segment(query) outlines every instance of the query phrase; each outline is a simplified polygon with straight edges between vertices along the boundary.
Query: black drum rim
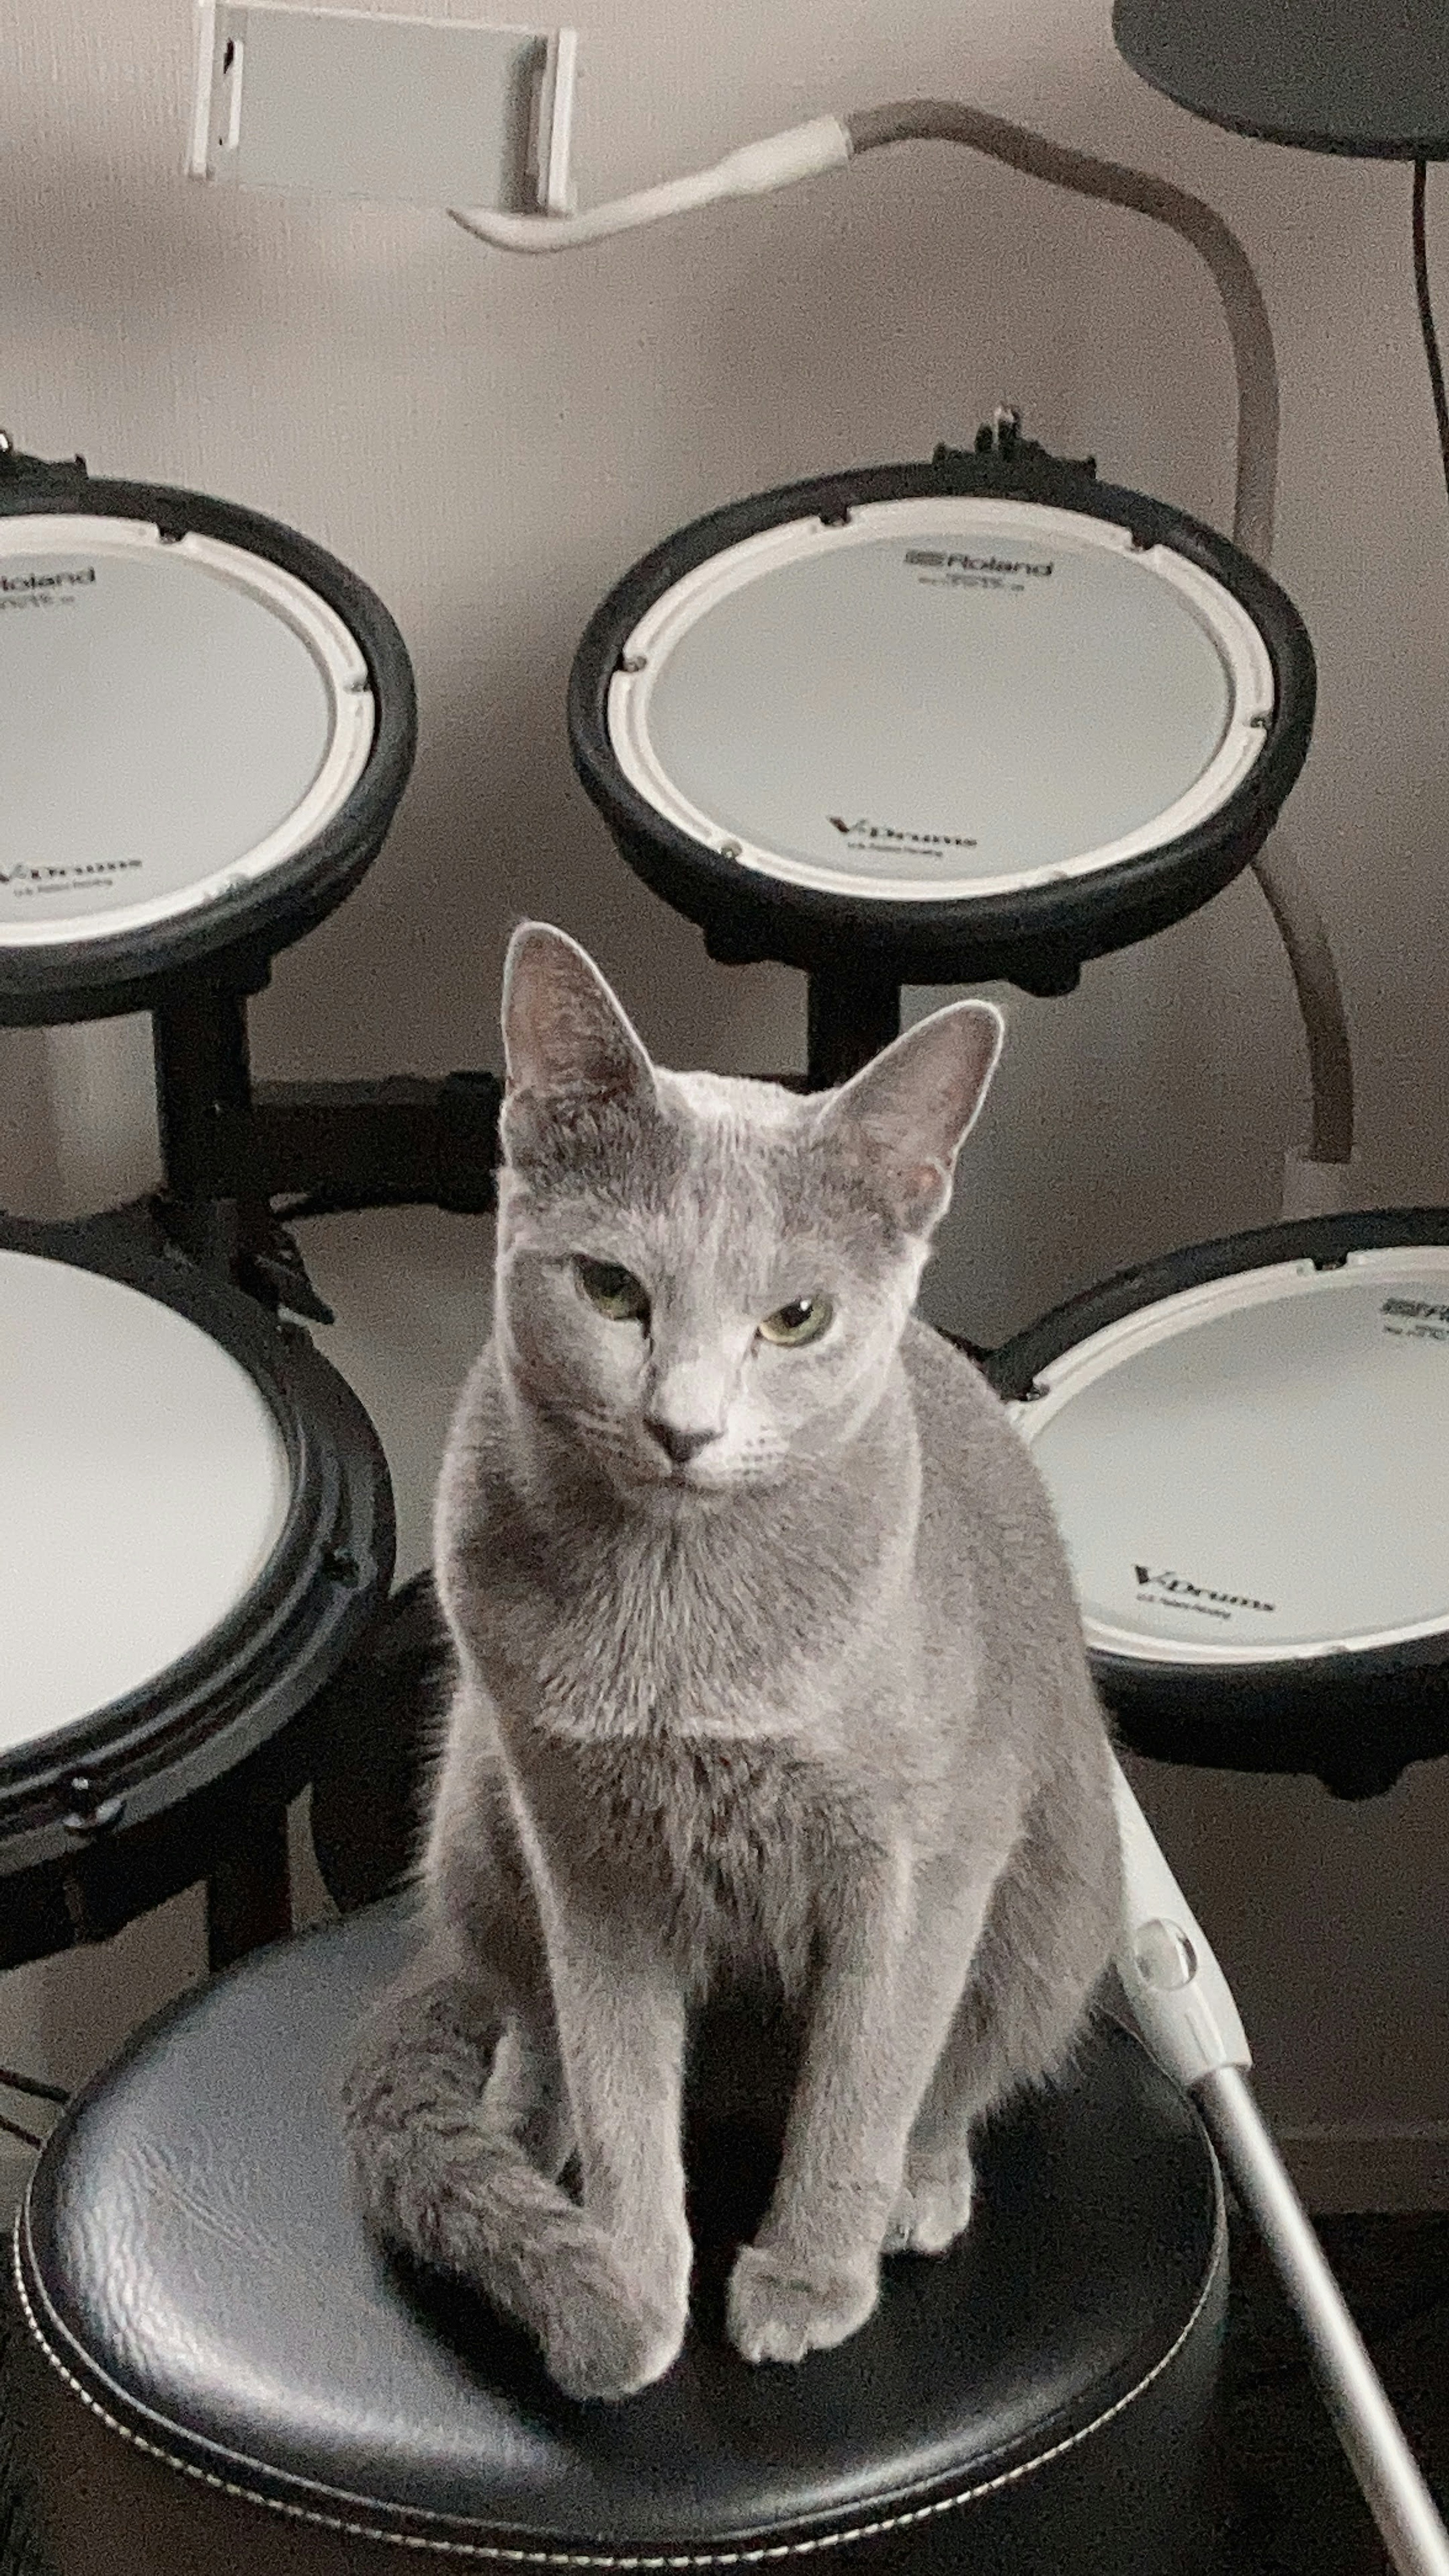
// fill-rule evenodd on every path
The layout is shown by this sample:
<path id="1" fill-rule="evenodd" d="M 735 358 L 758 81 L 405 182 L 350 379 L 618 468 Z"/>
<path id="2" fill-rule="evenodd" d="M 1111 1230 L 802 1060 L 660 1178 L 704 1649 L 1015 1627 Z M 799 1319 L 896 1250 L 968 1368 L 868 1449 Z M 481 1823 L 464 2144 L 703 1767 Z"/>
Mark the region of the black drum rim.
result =
<path id="1" fill-rule="evenodd" d="M 240 1292 L 112 1220 L 47 1223 L 2 1217 L 0 1248 L 89 1270 L 147 1295 L 186 1318 L 234 1358 L 256 1385 L 282 1438 L 292 1479 L 286 1519 L 269 1558 L 247 1590 L 195 1648 L 122 1698 L 0 1756 L 0 1881 L 63 1860 L 79 1865 L 87 1847 L 103 1844 L 115 1801 L 117 1829 L 144 1826 L 260 1751 L 319 1692 L 387 1592 L 396 1542 L 391 1485 L 377 1433 L 359 1400 L 298 1324 L 280 1322 Z M 84 1808 L 77 1814 L 73 1783 L 88 1783 Z"/>
<path id="2" fill-rule="evenodd" d="M 1307 1259 L 1323 1269 L 1340 1267 L 1351 1252 L 1449 1243 L 1449 1207 L 1409 1207 L 1355 1211 L 1291 1220 L 1197 1242 L 1122 1269 L 1066 1299 L 1022 1331 L 991 1351 L 980 1365 L 1003 1401 L 1029 1401 L 1033 1384 L 1044 1368 L 1099 1330 L 1183 1290 L 1241 1272 Z"/>
<path id="3" fill-rule="evenodd" d="M 628 571 L 594 612 L 574 656 L 568 695 L 569 738 L 576 772 L 629 864 L 652 890 L 704 930 L 712 955 L 740 960 L 768 959 L 814 972 L 858 965 L 863 954 L 909 983 L 1005 979 L 1060 990 L 1086 960 L 1152 935 L 1208 900 L 1250 864 L 1274 824 L 1307 756 L 1315 705 L 1316 671 L 1311 642 L 1297 610 L 1270 576 L 1221 536 L 1185 512 L 1051 460 L 1006 463 L 996 457 L 951 453 L 940 460 L 849 470 L 793 483 L 710 512 L 663 540 Z M 838 518 L 858 504 L 939 495 L 1030 501 L 1127 526 L 1137 546 L 1166 545 L 1221 583 L 1253 620 L 1273 663 L 1276 704 L 1258 761 L 1209 822 L 1137 856 L 1079 878 L 993 896 L 914 902 L 826 893 L 741 866 L 681 830 L 639 794 L 617 760 L 608 725 L 608 692 L 627 639 L 649 607 L 687 573 L 749 536 L 796 518 Z"/>
<path id="4" fill-rule="evenodd" d="M 375 729 L 363 767 L 340 807 L 304 848 L 238 897 L 224 896 L 171 919 L 89 941 L 80 939 L 0 952 L 0 1025 L 53 1025 L 156 1008 L 183 981 L 211 974 L 246 992 L 264 986 L 272 957 L 314 928 L 352 892 L 383 846 L 412 767 L 417 735 L 416 691 L 411 662 L 400 630 L 377 594 L 335 556 L 282 523 L 240 505 L 175 487 L 89 478 L 68 467 L 0 481 L 0 522 L 19 516 L 116 517 L 155 526 L 171 540 L 193 533 L 225 542 L 283 569 L 315 592 L 346 625 L 366 663 L 374 699 Z"/>
<path id="5" fill-rule="evenodd" d="M 1313 1772 L 1347 1795 L 1389 1785 L 1404 1763 L 1449 1751 L 1449 1610 L 1442 1628 L 1391 1643 L 1220 1664 L 1131 1656 L 1090 1647 L 1093 1674 L 1130 1750 L 1158 1759 L 1248 1770 Z M 1367 1210 L 1294 1220 L 1190 1245 L 1115 1274 L 1068 1299 L 982 1360 L 983 1372 L 1005 1403 L 1028 1402 L 1042 1370 L 1097 1332 L 1182 1291 L 1233 1275 L 1308 1260 L 1321 1269 L 1339 1268 L 1353 1252 L 1449 1245 L 1449 1206 Z M 1193 1730 L 1194 1745 L 1187 1748 L 1177 1730 Z M 1276 1744 L 1265 1744 L 1264 1728 L 1277 1729 Z"/>

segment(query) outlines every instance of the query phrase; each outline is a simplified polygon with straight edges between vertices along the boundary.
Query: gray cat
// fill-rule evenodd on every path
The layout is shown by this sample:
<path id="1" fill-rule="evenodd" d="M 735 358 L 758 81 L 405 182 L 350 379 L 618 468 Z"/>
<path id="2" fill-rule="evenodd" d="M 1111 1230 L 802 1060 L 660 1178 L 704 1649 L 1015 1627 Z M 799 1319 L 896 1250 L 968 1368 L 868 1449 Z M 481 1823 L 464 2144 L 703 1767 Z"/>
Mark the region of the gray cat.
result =
<path id="1" fill-rule="evenodd" d="M 346 2088 L 347 2125 L 367 2216 L 382 2239 L 469 2282 L 537 2338 L 553 2380 L 575 2396 L 620 2399 L 668 2370 L 683 2341 L 691 2261 L 679 2135 L 687 2033 L 696 2007 L 725 1984 L 768 1982 L 803 2032 L 778 2177 L 765 2224 L 733 2265 L 727 2328 L 748 2361 L 792 2361 L 855 2332 L 876 2305 L 882 2253 L 944 2250 L 969 2223 L 972 2130 L 997 2104 L 1062 2067 L 1090 2011 L 1118 1921 L 1118 1856 L 1105 1736 L 1062 1549 L 1034 1467 L 978 1371 L 910 1312 L 955 1161 L 996 1065 L 1002 1022 L 988 1005 L 954 1004 L 918 1025 L 837 1092 L 805 1098 L 766 1083 L 658 1070 L 591 960 L 558 930 L 528 923 L 509 947 L 503 1015 L 507 1065 L 494 1331 L 462 1394 L 440 1481 L 435 1563 L 460 1670 L 422 1868 L 427 1934 L 417 1966 L 369 2024 Z"/>

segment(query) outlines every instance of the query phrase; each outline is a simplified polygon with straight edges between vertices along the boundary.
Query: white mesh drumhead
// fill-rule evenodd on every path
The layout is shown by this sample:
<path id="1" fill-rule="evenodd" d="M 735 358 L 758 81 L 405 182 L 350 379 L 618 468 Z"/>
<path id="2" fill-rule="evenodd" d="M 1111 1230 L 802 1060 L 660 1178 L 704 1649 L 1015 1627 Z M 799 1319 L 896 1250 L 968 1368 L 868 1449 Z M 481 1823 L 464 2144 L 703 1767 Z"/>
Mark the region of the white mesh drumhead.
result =
<path id="1" fill-rule="evenodd" d="M 365 662 L 353 637 L 331 608 L 300 581 L 264 559 L 199 535 L 166 544 L 153 526 L 60 514 L 0 519 L 0 949 L 86 940 L 172 919 L 266 876 L 306 847 L 347 797 L 368 756 L 375 718 Z"/>
<path id="2" fill-rule="evenodd" d="M 1255 626 L 1223 586 L 1165 546 L 1135 552 L 1127 529 L 1027 502 L 940 497 L 860 505 L 842 527 L 806 519 L 773 528 L 716 556 L 663 594 L 631 633 L 609 695 L 609 730 L 616 758 L 641 796 L 683 831 L 772 876 L 828 891 L 895 900 L 966 899 L 1099 870 L 1174 839 L 1218 811 L 1258 758 L 1275 697 L 1271 661 Z"/>
<path id="3" fill-rule="evenodd" d="M 144 1686 L 205 1640 L 247 1592 L 274 1552 L 289 1509 L 290 1469 L 282 1436 L 256 1384 L 236 1359 L 190 1320 L 125 1284 L 51 1260 L 0 1249 L 0 1598 L 0 1751 L 10 1750 L 79 1721 Z"/>
<path id="4" fill-rule="evenodd" d="M 1144 1309 L 1082 1343 L 1040 1374 L 1048 1394 L 1017 1408 L 1017 1422 L 1048 1482 L 1072 1560 L 1092 1645 L 1143 1659 L 1226 1663 L 1361 1649 L 1449 1629 L 1449 1247 L 1352 1254 L 1346 1267 L 1321 1272 L 1299 1262 L 1219 1281 Z"/>

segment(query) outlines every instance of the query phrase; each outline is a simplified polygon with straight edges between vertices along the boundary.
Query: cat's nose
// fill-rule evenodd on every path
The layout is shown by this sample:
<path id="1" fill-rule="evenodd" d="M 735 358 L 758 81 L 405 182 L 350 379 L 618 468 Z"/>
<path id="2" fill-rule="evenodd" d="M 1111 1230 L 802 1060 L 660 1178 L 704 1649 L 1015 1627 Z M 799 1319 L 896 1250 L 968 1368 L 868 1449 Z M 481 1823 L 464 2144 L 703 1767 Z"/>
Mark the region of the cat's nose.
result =
<path id="1" fill-rule="evenodd" d="M 712 1429 L 686 1429 L 669 1422 L 650 1418 L 645 1425 L 675 1465 L 685 1465 L 718 1434 Z"/>

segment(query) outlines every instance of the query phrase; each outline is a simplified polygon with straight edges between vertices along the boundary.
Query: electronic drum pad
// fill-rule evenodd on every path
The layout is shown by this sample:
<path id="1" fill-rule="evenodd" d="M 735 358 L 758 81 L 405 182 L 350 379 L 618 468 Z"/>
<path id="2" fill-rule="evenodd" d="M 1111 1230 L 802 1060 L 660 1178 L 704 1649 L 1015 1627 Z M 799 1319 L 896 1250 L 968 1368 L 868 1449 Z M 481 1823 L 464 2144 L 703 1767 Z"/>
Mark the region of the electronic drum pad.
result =
<path id="1" fill-rule="evenodd" d="M 271 520 L 204 497 L 157 487 L 89 481 L 83 470 L 42 468 L 0 480 L 0 1024 L 51 1023 L 155 1006 L 182 975 L 220 966 L 239 989 L 257 989 L 273 953 L 311 928 L 351 890 L 380 847 L 411 766 L 415 727 L 414 689 L 405 646 L 383 604 L 333 557 Z"/>
<path id="2" fill-rule="evenodd" d="M 595 614 L 575 658 L 570 733 L 579 774 L 636 872 L 705 931 L 714 954 L 830 969 L 859 952 L 919 983 L 1006 976 L 1032 990 L 1066 989 L 1083 960 L 1140 938 L 1197 907 L 1254 858 L 1307 753 L 1315 671 L 1306 631 L 1283 591 L 1234 547 L 1180 511 L 1096 481 L 1088 469 L 943 452 L 932 465 L 883 468 L 799 484 L 712 514 L 667 541 L 629 573 Z"/>
<path id="3" fill-rule="evenodd" d="M 1162 1758 L 1247 1769 L 1313 1772 L 1350 1795 L 1386 1788 L 1405 1762 L 1449 1751 L 1449 1213 L 1397 1210 L 1310 1220 L 1191 1247 L 1085 1292 L 993 1354 L 985 1364 L 1046 1481 L 1071 1558 L 1096 1677 L 1131 1749 Z"/>
<path id="4" fill-rule="evenodd" d="M 0 1499 L 6 1533 L 0 1582 L 0 1967 L 107 1934 L 208 1872 L 311 1776 L 316 1751 L 307 1731 L 320 1689 L 367 1629 L 387 1591 L 393 1560 L 393 1502 L 380 1444 L 359 1402 L 302 1331 L 117 1218 L 48 1225 L 0 1217 Z"/>

